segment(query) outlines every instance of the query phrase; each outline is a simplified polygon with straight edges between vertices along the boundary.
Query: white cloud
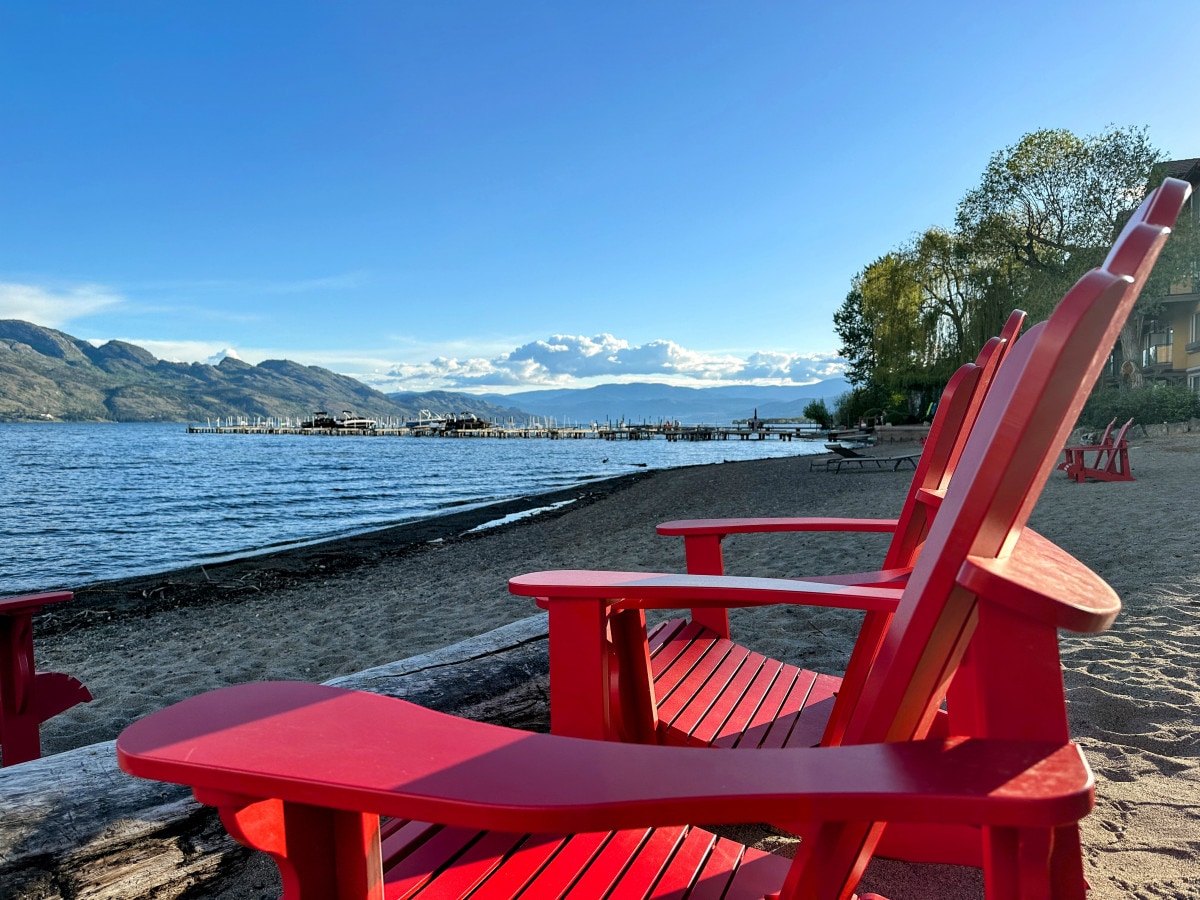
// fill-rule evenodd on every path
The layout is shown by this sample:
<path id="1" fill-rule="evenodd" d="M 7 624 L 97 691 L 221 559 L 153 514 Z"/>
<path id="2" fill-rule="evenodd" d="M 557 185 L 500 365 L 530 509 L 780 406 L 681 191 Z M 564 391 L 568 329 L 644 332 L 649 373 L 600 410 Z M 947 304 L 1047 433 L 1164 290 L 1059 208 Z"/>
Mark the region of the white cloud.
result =
<path id="1" fill-rule="evenodd" d="M 744 358 L 731 354 L 718 354 L 690 350 L 671 341 L 656 340 L 637 347 L 610 334 L 584 336 L 560 334 L 519 346 L 509 353 L 490 358 L 437 357 L 426 363 L 393 365 L 387 372 L 363 379 L 383 390 L 404 390 L 486 388 L 502 391 L 516 387 L 582 387 L 606 381 L 653 380 L 683 385 L 700 386 L 734 382 L 750 382 L 780 384 L 805 384 L 838 375 L 845 370 L 845 364 L 833 354 L 793 354 L 777 351 L 759 351 Z"/>
<path id="2" fill-rule="evenodd" d="M 221 342 L 157 340 L 121 337 L 117 339 L 143 348 L 159 359 L 171 362 L 207 362 L 215 358 L 218 362 L 222 353 L 237 356 L 235 352 L 227 348 L 223 348 Z M 89 342 L 97 346 L 106 342 L 108 338 L 99 339 L 89 338 Z"/>
<path id="3" fill-rule="evenodd" d="M 381 391 L 477 390 L 507 393 L 524 389 L 566 387 L 581 388 L 603 383 L 649 381 L 694 387 L 748 383 L 781 385 L 806 384 L 843 374 L 847 365 L 834 354 L 798 354 L 772 350 L 742 354 L 695 351 L 668 340 L 653 340 L 639 346 L 607 333 L 590 336 L 556 334 L 520 345 L 507 352 L 465 340 L 433 347 L 398 339 L 388 340 L 392 349 L 301 350 L 293 348 L 240 346 L 228 341 L 179 341 L 119 337 L 167 361 L 216 364 L 229 355 L 253 365 L 268 359 L 288 359 L 306 366 L 319 366 L 355 378 Z M 467 355 L 474 346 L 492 355 Z M 396 362 L 397 345 L 408 359 Z M 432 356 L 421 362 L 422 349 Z M 88 339 L 98 345 L 109 339 Z"/>
<path id="4" fill-rule="evenodd" d="M 52 328 L 61 328 L 73 320 L 91 315 L 104 310 L 108 310 L 123 303 L 123 298 L 98 285 L 83 285 L 56 291 L 33 285 L 0 282 L 0 319 L 17 319 Z"/>
<path id="5" fill-rule="evenodd" d="M 735 380 L 748 381 L 777 379 L 785 382 L 804 383 L 834 377 L 846 371 L 846 363 L 834 353 L 814 354 L 791 354 L 774 351 L 759 351 L 748 356 L 742 367 L 727 377 Z"/>
<path id="6" fill-rule="evenodd" d="M 231 348 L 226 348 L 207 358 L 205 362 L 210 365 L 216 365 L 226 358 L 232 358 L 236 360 L 241 359 L 237 351 Z"/>

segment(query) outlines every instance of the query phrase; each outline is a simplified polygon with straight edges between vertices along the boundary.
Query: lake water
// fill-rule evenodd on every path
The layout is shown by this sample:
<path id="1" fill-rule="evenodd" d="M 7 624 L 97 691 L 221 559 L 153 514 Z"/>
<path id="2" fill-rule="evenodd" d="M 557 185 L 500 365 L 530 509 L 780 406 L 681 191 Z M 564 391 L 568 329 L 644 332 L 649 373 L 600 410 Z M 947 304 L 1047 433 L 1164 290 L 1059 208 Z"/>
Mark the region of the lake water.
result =
<path id="1" fill-rule="evenodd" d="M 0 424 L 0 481 L 4 493 L 0 554 L 0 595 L 59 588 L 201 564 L 235 553 L 268 551 L 300 542 L 337 537 L 636 471 L 757 458 L 813 454 L 824 450 L 819 442 L 766 440 L 671 443 L 664 441 L 370 438 L 279 435 L 190 435 L 178 424 Z"/>

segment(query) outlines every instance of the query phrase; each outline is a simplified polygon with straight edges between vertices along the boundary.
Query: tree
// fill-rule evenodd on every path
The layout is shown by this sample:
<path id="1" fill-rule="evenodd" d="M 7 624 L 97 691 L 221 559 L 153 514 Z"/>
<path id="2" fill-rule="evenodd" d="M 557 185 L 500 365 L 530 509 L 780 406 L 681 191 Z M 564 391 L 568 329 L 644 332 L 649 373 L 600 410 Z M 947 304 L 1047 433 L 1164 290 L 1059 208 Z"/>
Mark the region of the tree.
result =
<path id="1" fill-rule="evenodd" d="M 1080 137 L 1061 129 L 1032 132 L 991 157 L 979 183 L 958 204 L 954 229 L 930 228 L 900 248 L 875 260 L 854 277 L 850 293 L 834 317 L 854 394 L 848 405 L 882 397 L 878 405 L 894 409 L 937 392 L 958 365 L 973 358 L 988 338 L 998 333 L 1011 309 L 1023 308 L 1034 322 L 1048 315 L 1065 291 L 1087 270 L 1101 263 L 1116 234 L 1145 195 L 1153 168 L 1163 155 L 1149 144 L 1145 129 L 1111 127 L 1102 134 Z M 1133 383 L 1140 381 L 1140 340 L 1144 322 L 1159 313 L 1157 301 L 1172 283 L 1188 273 L 1200 278 L 1200 225 L 1181 219 L 1120 339 L 1125 358 L 1135 366 Z"/>
<path id="2" fill-rule="evenodd" d="M 803 409 L 802 413 L 805 418 L 815 422 L 823 429 L 828 429 L 832 423 L 832 414 L 825 403 L 824 399 L 816 399 L 808 403 Z"/>
<path id="3" fill-rule="evenodd" d="M 854 387 L 856 401 L 870 399 L 869 407 L 919 406 L 930 385 L 935 382 L 937 344 L 930 326 L 933 319 L 924 314 L 916 260 L 909 249 L 883 255 L 863 269 L 855 278 L 850 292 L 835 316 L 835 328 L 843 341 L 840 353 L 851 365 L 846 377 Z"/>
<path id="4" fill-rule="evenodd" d="M 903 248 L 877 259 L 863 270 L 855 284 L 861 294 L 864 319 L 871 327 L 875 365 L 870 385 L 883 395 L 880 406 L 893 410 L 912 412 L 921 407 L 930 393 L 938 391 L 948 374 L 941 372 L 938 333 L 939 315 L 928 308 L 922 288 L 919 261 L 911 248 Z"/>
<path id="5" fill-rule="evenodd" d="M 875 366 L 873 335 L 863 313 L 861 292 L 856 289 L 852 289 L 834 315 L 834 329 L 843 343 L 838 352 L 850 364 L 845 376 L 852 386 L 861 387 L 870 382 Z"/>
<path id="6" fill-rule="evenodd" d="M 1065 130 L 1044 130 L 1027 134 L 1017 143 L 992 156 L 980 184 L 960 201 L 956 221 L 958 231 L 1007 283 L 1008 290 L 1035 319 L 1047 315 L 1064 291 L 1086 271 L 1099 264 L 1114 237 L 1144 196 L 1153 167 L 1163 155 L 1149 144 L 1145 129 L 1111 127 L 1101 134 L 1081 138 Z M 1130 318 L 1121 341 L 1124 357 L 1137 367 L 1141 325 L 1146 316 L 1144 304 L 1153 302 L 1151 291 L 1145 291 L 1142 308 Z M 1133 381 L 1141 381 L 1139 369 Z"/>

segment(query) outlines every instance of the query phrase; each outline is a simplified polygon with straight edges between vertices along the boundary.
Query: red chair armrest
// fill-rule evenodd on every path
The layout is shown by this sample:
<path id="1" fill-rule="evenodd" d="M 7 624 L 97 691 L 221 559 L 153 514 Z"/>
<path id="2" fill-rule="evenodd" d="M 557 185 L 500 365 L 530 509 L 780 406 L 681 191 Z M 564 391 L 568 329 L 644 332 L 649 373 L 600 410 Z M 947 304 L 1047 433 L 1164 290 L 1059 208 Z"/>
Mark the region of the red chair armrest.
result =
<path id="1" fill-rule="evenodd" d="M 959 571 L 958 582 L 981 597 L 1014 610 L 1030 620 L 1079 633 L 1095 633 L 1108 629 L 1121 609 L 1119 597 L 1108 584 L 1089 568 L 1053 543 L 1027 527 L 1021 535 L 1013 552 L 999 559 L 968 556 Z"/>
<path id="2" fill-rule="evenodd" d="M 38 612 L 43 606 L 71 600 L 74 594 L 69 591 L 56 591 L 18 596 L 0 599 L 0 615 L 9 615 L 30 614 Z"/>
<path id="3" fill-rule="evenodd" d="M 784 604 L 811 605 L 850 609 L 894 611 L 902 592 L 900 588 L 866 587 L 771 578 L 581 570 L 552 570 L 522 575 L 509 580 L 509 590 L 516 595 L 544 598 L 607 600 L 613 608 L 670 609 L 685 607 L 700 608 L 712 606 L 729 608 Z"/>
<path id="4" fill-rule="evenodd" d="M 1043 827 L 1077 821 L 1093 806 L 1093 778 L 1075 745 L 960 739 L 798 750 L 756 751 L 755 765 L 730 765 L 730 755 L 705 749 L 644 746 L 534 734 L 452 717 L 399 700 L 311 684 L 271 682 L 237 686 L 192 698 L 133 724 L 117 740 L 118 763 L 129 774 L 194 786 L 200 793 L 284 801 L 504 831 L 575 832 L 695 822 L 823 821 L 952 821 L 1022 827 Z"/>
<path id="5" fill-rule="evenodd" d="M 779 518 L 741 518 L 678 520 L 661 523 L 655 528 L 659 534 L 673 536 L 706 535 L 721 535 L 755 533 L 827 531 L 870 532 L 894 533 L 898 519 L 874 519 L 818 517 L 783 517 Z"/>

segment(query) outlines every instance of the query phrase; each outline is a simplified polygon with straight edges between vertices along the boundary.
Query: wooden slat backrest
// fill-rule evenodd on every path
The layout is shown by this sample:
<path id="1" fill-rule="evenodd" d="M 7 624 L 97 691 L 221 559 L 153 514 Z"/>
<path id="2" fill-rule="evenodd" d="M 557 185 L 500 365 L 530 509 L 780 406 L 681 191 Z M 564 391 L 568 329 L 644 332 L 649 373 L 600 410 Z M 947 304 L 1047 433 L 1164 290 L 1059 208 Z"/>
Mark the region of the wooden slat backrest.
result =
<path id="1" fill-rule="evenodd" d="M 904 503 L 893 538 L 885 555 L 883 570 L 911 567 L 927 533 L 933 512 L 922 500 L 922 493 L 944 490 L 952 475 L 976 420 L 984 398 L 999 366 L 1019 332 L 1025 319 L 1024 311 L 1014 310 L 1001 333 L 987 342 L 975 361 L 960 368 L 951 379 L 941 397 L 926 443 Z M 965 372 L 974 369 L 976 374 L 968 383 Z"/>
<path id="2" fill-rule="evenodd" d="M 954 373 L 943 392 L 920 459 L 899 517 L 882 566 L 885 571 L 907 569 L 913 565 L 925 541 L 942 495 L 958 463 L 1000 364 L 1011 348 L 1025 320 L 1025 312 L 1016 309 L 1009 317 L 1000 335 L 987 341 L 974 363 L 968 363 Z M 825 746 L 840 744 L 848 717 L 857 705 L 860 692 L 882 637 L 890 626 L 892 613 L 873 610 L 866 614 L 847 665 L 834 706 L 820 741 Z"/>
<path id="3" fill-rule="evenodd" d="M 1131 418 L 1125 422 L 1119 430 L 1109 446 L 1113 448 L 1118 448 L 1126 441 L 1128 432 L 1135 419 Z M 1112 456 L 1110 453 L 1110 461 Z"/>

